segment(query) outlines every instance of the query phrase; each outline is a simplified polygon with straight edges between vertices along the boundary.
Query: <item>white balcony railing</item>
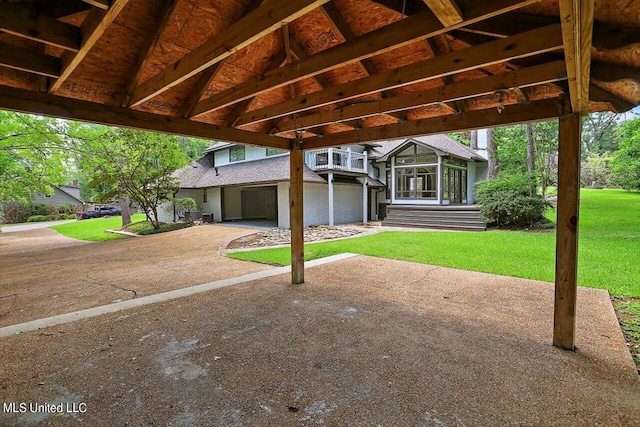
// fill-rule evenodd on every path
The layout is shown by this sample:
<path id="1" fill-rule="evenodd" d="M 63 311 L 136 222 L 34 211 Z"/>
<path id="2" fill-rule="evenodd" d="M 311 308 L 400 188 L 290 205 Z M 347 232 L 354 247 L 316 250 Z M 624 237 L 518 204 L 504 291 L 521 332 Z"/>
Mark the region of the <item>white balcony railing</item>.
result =
<path id="1" fill-rule="evenodd" d="M 306 163 L 308 167 L 315 171 L 327 170 L 342 171 L 360 173 L 367 173 L 367 157 L 366 153 L 359 153 L 336 148 L 329 148 L 325 149 L 314 150 L 306 152 Z"/>

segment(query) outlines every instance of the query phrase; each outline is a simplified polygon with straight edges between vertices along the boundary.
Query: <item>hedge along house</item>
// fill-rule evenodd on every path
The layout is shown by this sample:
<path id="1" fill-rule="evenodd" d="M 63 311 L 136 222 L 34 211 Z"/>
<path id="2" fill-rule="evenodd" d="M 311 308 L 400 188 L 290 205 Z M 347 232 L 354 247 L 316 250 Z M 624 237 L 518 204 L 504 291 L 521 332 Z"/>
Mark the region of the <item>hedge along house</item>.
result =
<path id="1" fill-rule="evenodd" d="M 640 63 L 640 2 L 623 0 L 497 0 L 489 2 L 465 0 L 264 0 L 166 0 L 97 0 L 54 2 L 43 0 L 19 0 L 0 3 L 0 108 L 51 116 L 218 140 L 290 151 L 290 221 L 292 232 L 292 283 L 304 283 L 303 239 L 304 151 L 541 120 L 559 119 L 559 171 L 555 301 L 553 343 L 558 347 L 574 349 L 577 278 L 577 252 L 581 116 L 593 111 L 628 111 L 640 102 L 638 70 Z"/>

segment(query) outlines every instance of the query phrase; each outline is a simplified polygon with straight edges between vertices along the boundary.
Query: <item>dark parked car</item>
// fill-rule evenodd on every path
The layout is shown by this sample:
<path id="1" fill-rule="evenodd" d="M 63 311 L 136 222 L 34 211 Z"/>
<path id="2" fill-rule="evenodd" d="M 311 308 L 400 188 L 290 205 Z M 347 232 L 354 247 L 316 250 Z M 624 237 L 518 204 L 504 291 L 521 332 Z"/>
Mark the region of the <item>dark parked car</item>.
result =
<path id="1" fill-rule="evenodd" d="M 121 210 L 116 207 L 110 206 L 108 207 L 100 207 L 95 210 L 91 211 L 85 211 L 77 213 L 76 217 L 80 220 L 84 219 L 95 218 L 106 216 L 117 216 L 121 215 Z"/>

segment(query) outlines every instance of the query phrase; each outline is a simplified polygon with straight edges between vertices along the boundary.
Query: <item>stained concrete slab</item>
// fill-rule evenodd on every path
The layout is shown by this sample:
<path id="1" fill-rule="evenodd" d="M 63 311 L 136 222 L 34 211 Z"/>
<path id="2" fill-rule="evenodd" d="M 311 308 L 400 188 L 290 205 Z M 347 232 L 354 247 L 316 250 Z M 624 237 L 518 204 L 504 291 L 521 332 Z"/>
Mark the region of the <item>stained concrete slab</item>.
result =
<path id="1" fill-rule="evenodd" d="M 0 234 L 0 327 L 104 305 L 138 298 L 269 269 L 271 266 L 239 261 L 221 256 L 219 249 L 229 241 L 256 231 L 249 229 L 204 225 L 156 235 L 94 243 L 68 238 L 50 229 L 43 229 Z"/>
<path id="2" fill-rule="evenodd" d="M 248 426 L 285 425 L 479 426 L 514 425 L 585 425 L 628 426 L 640 424 L 640 383 L 605 291 L 579 288 L 576 353 L 551 347 L 553 284 L 362 256 L 307 269 L 305 285 L 289 285 L 289 274 L 272 277 L 175 300 L 0 339 L 0 352 L 3 362 L 0 373 L 3 402 L 58 402 L 62 398 L 87 405 L 84 413 L 39 414 L 46 425 L 243 425 Z M 30 414 L 0 414 L 0 425 L 34 425 Z"/>

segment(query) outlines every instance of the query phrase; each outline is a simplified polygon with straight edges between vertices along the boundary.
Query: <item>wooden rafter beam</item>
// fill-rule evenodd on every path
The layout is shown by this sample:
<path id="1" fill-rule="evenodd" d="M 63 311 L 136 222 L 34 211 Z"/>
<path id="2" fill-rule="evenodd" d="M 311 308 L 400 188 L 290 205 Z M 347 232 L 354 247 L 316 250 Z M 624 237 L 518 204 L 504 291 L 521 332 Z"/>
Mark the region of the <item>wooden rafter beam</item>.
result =
<path id="1" fill-rule="evenodd" d="M 475 80 L 470 80 L 424 91 L 406 94 L 382 100 L 348 106 L 339 109 L 318 113 L 286 122 L 281 124 L 280 131 L 300 130 L 328 124 L 372 116 L 380 113 L 398 111 L 427 106 L 441 102 L 446 102 L 494 93 L 498 90 L 517 88 L 523 88 L 555 81 L 566 79 L 566 73 L 563 60 L 495 75 Z"/>
<path id="2" fill-rule="evenodd" d="M 39 51 L 26 49 L 2 43 L 0 43 L 0 65 L 10 68 L 37 74 L 43 76 L 54 77 L 58 77 L 60 72 L 60 62 L 57 57 L 43 53 Z"/>
<path id="3" fill-rule="evenodd" d="M 68 50 L 77 52 L 80 48 L 81 40 L 81 33 L 78 27 L 59 21 L 55 19 L 38 13 L 26 7 L 11 3 L 2 3 L 2 10 L 0 14 L 0 30 L 14 35 Z"/>
<path id="4" fill-rule="evenodd" d="M 299 0 L 294 2 L 286 0 L 273 0 L 262 5 L 255 10 L 239 20 L 231 26 L 208 40 L 202 45 L 191 52 L 139 86 L 133 94 L 130 106 L 136 106 L 179 84 L 215 64 L 223 60 L 257 40 L 278 29 L 284 24 L 292 21 L 327 2 L 329 0 Z"/>
<path id="5" fill-rule="evenodd" d="M 144 40 L 135 63 L 128 77 L 125 87 L 124 95 L 121 104 L 123 106 L 127 106 L 138 84 L 143 72 L 149 61 L 152 53 L 158 42 L 160 37 L 174 10 L 178 3 L 178 0 L 168 0 L 163 2 L 156 21 L 148 36 Z"/>
<path id="6" fill-rule="evenodd" d="M 127 4 L 128 0 L 113 0 L 111 7 L 107 10 L 98 9 L 94 8 L 84 21 L 80 28 L 82 35 L 82 43 L 78 52 L 65 52 L 61 57 L 61 72 L 59 78 L 52 83 L 49 92 L 54 93 L 61 88 L 64 83 L 82 61 L 111 24 L 123 8 Z"/>
<path id="7" fill-rule="evenodd" d="M 485 66 L 506 61 L 513 58 L 522 57 L 557 49 L 563 45 L 560 27 L 558 24 L 514 36 L 507 39 L 501 39 L 482 45 L 436 57 L 426 61 L 412 64 L 355 81 L 331 87 L 323 91 L 309 94 L 299 98 L 249 112 L 241 117 L 237 124 L 248 124 L 283 116 L 344 100 L 351 99 L 379 91 L 403 86 Z"/>
<path id="8" fill-rule="evenodd" d="M 591 84 L 589 93 L 591 101 L 608 103 L 610 106 L 610 110 L 614 112 L 619 114 L 624 113 L 630 110 L 636 106 L 636 105 L 625 100 L 611 93 L 606 90 L 601 88 L 594 84 Z"/>
<path id="9" fill-rule="evenodd" d="M 95 7 L 103 10 L 107 10 L 110 6 L 110 0 L 82 0 L 83 2 Z"/>
<path id="10" fill-rule="evenodd" d="M 368 33 L 350 42 L 341 44 L 316 54 L 306 60 L 298 62 L 275 72 L 267 74 L 260 78 L 254 78 L 242 84 L 200 102 L 194 110 L 195 117 L 227 106 L 257 95 L 324 72 L 407 45 L 413 42 L 445 32 L 452 28 L 480 21 L 536 2 L 538 0 L 495 0 L 491 2 L 471 2 L 465 13 L 466 21 L 445 29 L 430 11 L 422 10 L 403 20 Z"/>
<path id="11" fill-rule="evenodd" d="M 448 27 L 459 23 L 463 21 L 463 14 L 455 0 L 423 0 L 424 2 L 431 10 L 445 27 Z"/>
<path id="12" fill-rule="evenodd" d="M 290 142 L 286 139 L 227 127 L 192 121 L 180 118 L 164 116 L 115 106 L 111 106 L 39 92 L 4 86 L 0 86 L 0 109 L 10 110 L 115 126 L 132 128 L 225 141 L 235 142 L 248 145 L 256 145 L 282 149 L 290 149 Z"/>
<path id="13" fill-rule="evenodd" d="M 599 61 L 592 61 L 590 77 L 601 82 L 613 82 L 626 79 L 632 80 L 640 84 L 640 68 L 632 67 Z"/>
<path id="14" fill-rule="evenodd" d="M 229 115 L 226 120 L 226 125 L 231 127 L 235 126 L 240 115 L 246 112 L 255 98 L 249 98 L 238 103 Z M 284 47 L 273 57 L 264 72 L 268 72 L 274 69 L 279 68 L 285 64 L 287 59 L 287 57 Z"/>
<path id="15" fill-rule="evenodd" d="M 586 113 L 588 107 L 592 38 L 594 14 L 594 0 L 559 0 L 565 58 L 569 80 L 569 93 L 573 112 Z"/>
<path id="16" fill-rule="evenodd" d="M 443 116 L 400 123 L 366 128 L 356 131 L 343 132 L 325 135 L 321 138 L 315 137 L 308 138 L 303 141 L 302 148 L 306 150 L 362 143 L 366 142 L 411 137 L 425 135 L 467 130 L 551 119 L 559 116 L 559 107 L 558 100 L 556 98 L 533 102 L 527 105 L 514 105 L 508 106 L 500 113 L 494 108 L 486 110 L 469 111 L 456 116 Z"/>
<path id="17" fill-rule="evenodd" d="M 228 58 L 212 66 L 200 73 L 197 81 L 187 98 L 181 107 L 179 116 L 186 118 L 190 116 L 193 109 L 205 92 L 211 83 L 216 77 L 221 69 L 223 64 L 227 61 Z M 262 4 L 262 0 L 252 0 L 245 9 L 242 14 L 241 18 L 253 11 Z"/>
<path id="18" fill-rule="evenodd" d="M 421 0 L 374 0 L 373 2 L 378 4 L 403 15 L 408 16 L 413 15 L 417 11 L 416 2 Z"/>
<path id="19" fill-rule="evenodd" d="M 516 13 L 509 13 L 499 17 L 493 18 L 460 28 L 456 31 L 487 36 L 495 38 L 504 38 L 518 33 L 535 29 L 544 26 L 560 22 L 559 17 Z M 640 43 L 640 28 L 620 26 L 594 22 L 593 27 L 593 38 L 592 43 L 595 48 L 603 50 L 613 50 L 622 49 L 631 45 Z"/>

